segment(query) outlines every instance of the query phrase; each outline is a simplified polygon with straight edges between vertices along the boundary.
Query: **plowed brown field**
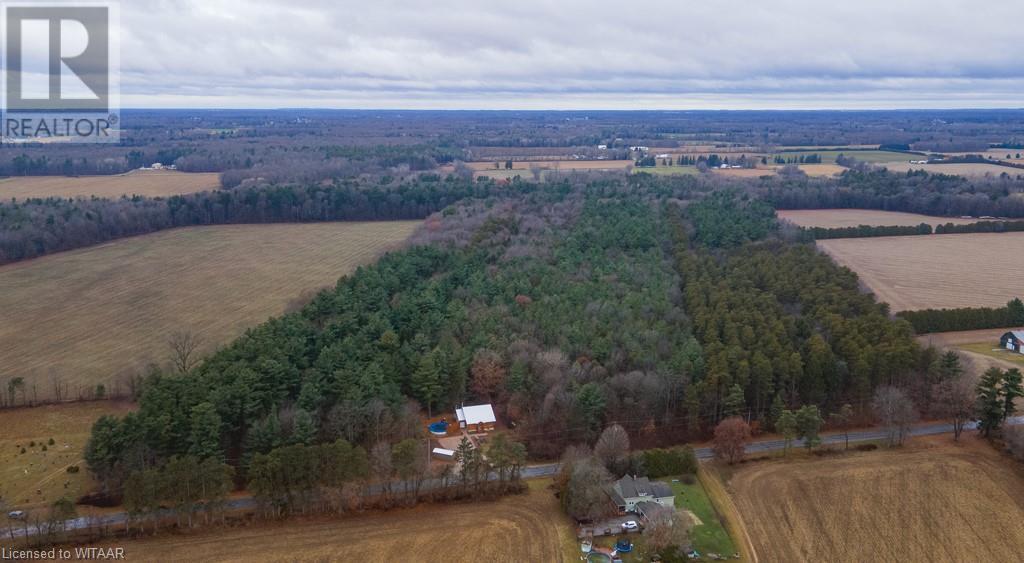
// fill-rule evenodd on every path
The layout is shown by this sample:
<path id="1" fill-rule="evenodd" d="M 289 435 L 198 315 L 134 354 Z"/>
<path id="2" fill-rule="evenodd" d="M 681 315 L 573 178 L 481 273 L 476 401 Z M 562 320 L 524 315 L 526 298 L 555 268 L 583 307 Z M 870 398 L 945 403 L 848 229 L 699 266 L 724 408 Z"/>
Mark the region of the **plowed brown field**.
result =
<path id="1" fill-rule="evenodd" d="M 413 509 L 335 519 L 294 520 L 278 524 L 262 524 L 247 528 L 205 531 L 186 536 L 167 536 L 145 539 L 113 541 L 110 546 L 124 546 L 127 561 L 253 562 L 319 562 L 328 561 L 453 563 L 458 562 L 568 562 L 579 553 L 571 526 L 551 492 L 532 483 L 530 493 L 506 497 L 494 502 L 423 506 Z"/>
<path id="2" fill-rule="evenodd" d="M 850 454 L 840 458 L 752 464 L 737 471 L 728 484 L 754 544 L 760 561 L 814 561 L 847 562 L 881 561 L 948 562 L 1019 561 L 1024 549 L 1024 468 L 973 436 L 964 436 L 962 445 L 954 445 L 948 435 L 917 443 L 900 450 Z"/>

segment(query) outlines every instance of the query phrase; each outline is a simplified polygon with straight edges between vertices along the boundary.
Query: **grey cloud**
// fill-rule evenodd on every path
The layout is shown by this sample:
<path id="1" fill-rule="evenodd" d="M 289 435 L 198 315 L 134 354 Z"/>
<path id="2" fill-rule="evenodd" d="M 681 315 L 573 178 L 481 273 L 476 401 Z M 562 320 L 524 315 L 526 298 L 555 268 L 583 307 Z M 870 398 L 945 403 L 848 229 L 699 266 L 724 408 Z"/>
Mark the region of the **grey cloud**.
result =
<path id="1" fill-rule="evenodd" d="M 551 107 L 692 107 L 760 107 L 861 107 L 870 102 L 908 107 L 1020 106 L 1024 72 L 1020 52 L 1024 3 L 900 0 L 833 3 L 788 0 L 715 2 L 667 1 L 636 3 L 567 0 L 499 2 L 467 0 L 353 2 L 240 0 L 145 0 L 122 3 L 122 92 L 125 103 L 136 106 L 247 106 L 450 107 L 524 107 L 546 102 Z"/>

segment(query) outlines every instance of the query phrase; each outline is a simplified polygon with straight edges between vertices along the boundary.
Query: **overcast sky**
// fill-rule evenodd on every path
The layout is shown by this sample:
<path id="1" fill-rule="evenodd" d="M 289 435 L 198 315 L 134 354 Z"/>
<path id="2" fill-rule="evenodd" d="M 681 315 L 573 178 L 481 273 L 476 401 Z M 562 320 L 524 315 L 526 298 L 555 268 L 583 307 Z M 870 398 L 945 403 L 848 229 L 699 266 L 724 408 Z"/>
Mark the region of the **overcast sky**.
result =
<path id="1" fill-rule="evenodd" d="M 285 107 L 493 109 L 877 108 L 1024 107 L 1024 1 L 908 0 L 811 1 L 771 0 L 615 2 L 596 0 L 444 0 L 418 1 L 362 0 L 127 0 L 122 3 L 122 104 L 127 107 Z"/>

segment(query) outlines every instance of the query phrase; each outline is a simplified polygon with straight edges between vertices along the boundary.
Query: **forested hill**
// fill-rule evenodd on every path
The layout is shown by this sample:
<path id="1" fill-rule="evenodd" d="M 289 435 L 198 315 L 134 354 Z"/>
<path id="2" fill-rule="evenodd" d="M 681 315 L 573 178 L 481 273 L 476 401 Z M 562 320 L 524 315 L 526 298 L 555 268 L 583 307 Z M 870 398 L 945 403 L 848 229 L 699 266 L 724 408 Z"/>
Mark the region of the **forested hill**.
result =
<path id="1" fill-rule="evenodd" d="M 885 309 L 857 291 L 855 277 L 804 245 L 780 239 L 765 204 L 732 194 L 703 196 L 692 180 L 634 177 L 579 183 L 567 182 L 490 198 L 468 200 L 430 218 L 410 249 L 390 254 L 341 281 L 302 310 L 256 327 L 187 374 L 154 374 L 144 383 L 139 413 L 98 422 L 86 455 L 90 467 L 113 492 L 131 473 L 182 456 L 223 459 L 245 471 L 254 455 L 289 445 L 345 440 L 368 449 L 422 435 L 421 415 L 449 410 L 458 403 L 493 402 L 500 418 L 535 457 L 558 456 L 569 443 L 592 443 L 606 423 L 621 422 L 639 447 L 702 437 L 722 416 L 749 412 L 754 419 L 765 417 L 770 406 L 815 403 L 828 410 L 841 401 L 858 401 L 877 384 L 909 379 L 921 359 L 906 322 L 888 320 Z M 720 232 L 722 224 L 739 233 Z"/>

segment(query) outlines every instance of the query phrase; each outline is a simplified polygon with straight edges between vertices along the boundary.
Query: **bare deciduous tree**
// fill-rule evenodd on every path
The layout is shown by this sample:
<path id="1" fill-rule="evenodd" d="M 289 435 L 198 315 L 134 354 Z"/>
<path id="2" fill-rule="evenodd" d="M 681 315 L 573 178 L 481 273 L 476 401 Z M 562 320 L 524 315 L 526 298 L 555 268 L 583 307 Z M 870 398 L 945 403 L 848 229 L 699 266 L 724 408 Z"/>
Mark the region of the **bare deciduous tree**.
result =
<path id="1" fill-rule="evenodd" d="M 1024 427 L 1020 426 L 1007 426 L 1003 431 L 1003 436 L 1008 450 L 1017 460 L 1024 461 Z"/>
<path id="2" fill-rule="evenodd" d="M 191 330 L 184 331 L 176 331 L 168 338 L 168 344 L 170 351 L 170 359 L 175 368 L 181 373 L 187 373 L 198 363 L 199 359 L 198 349 L 200 345 L 200 340 Z"/>
<path id="3" fill-rule="evenodd" d="M 689 534 L 690 524 L 689 519 L 684 517 L 679 511 L 667 509 L 659 510 L 652 514 L 643 533 L 649 547 L 659 551 L 674 546 L 685 550 L 689 545 Z"/>
<path id="4" fill-rule="evenodd" d="M 610 515 L 613 507 L 604 488 L 612 481 L 611 476 L 599 461 L 592 457 L 576 461 L 572 466 L 562 498 L 563 505 L 567 513 L 578 520 L 594 520 Z"/>
<path id="5" fill-rule="evenodd" d="M 975 413 L 976 397 L 974 386 L 967 376 L 960 374 L 953 378 L 945 380 L 935 385 L 933 389 L 934 405 L 940 416 L 951 419 L 953 425 L 954 439 L 959 440 L 966 423 L 973 419 Z"/>
<path id="6" fill-rule="evenodd" d="M 614 424 L 605 428 L 595 445 L 594 452 L 597 457 L 605 466 L 608 470 L 617 475 L 623 473 L 628 462 L 630 447 L 629 437 L 625 429 L 620 424 Z"/>
<path id="7" fill-rule="evenodd" d="M 883 386 L 876 391 L 872 404 L 872 409 L 879 420 L 887 430 L 887 441 L 890 446 L 902 445 L 909 432 L 911 424 L 919 419 L 918 412 L 914 404 L 903 390 L 895 387 Z"/>
<path id="8" fill-rule="evenodd" d="M 495 352 L 485 349 L 481 349 L 476 352 L 470 369 L 472 377 L 471 387 L 478 396 L 493 403 L 496 397 L 504 386 L 507 372 L 504 366 L 501 356 Z"/>

